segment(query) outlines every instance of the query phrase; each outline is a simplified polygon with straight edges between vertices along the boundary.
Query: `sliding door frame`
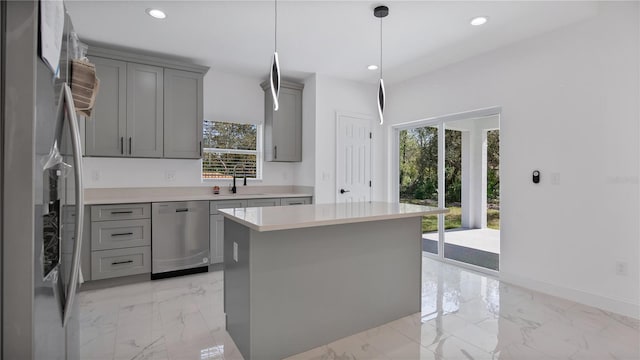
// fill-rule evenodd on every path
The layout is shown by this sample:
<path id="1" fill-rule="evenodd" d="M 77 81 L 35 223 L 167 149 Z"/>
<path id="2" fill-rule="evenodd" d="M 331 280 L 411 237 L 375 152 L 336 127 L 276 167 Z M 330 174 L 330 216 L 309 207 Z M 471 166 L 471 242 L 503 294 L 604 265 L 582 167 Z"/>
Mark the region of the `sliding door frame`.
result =
<path id="1" fill-rule="evenodd" d="M 391 126 L 392 134 L 392 159 L 390 172 L 391 176 L 391 202 L 400 202 L 399 193 L 399 169 L 400 159 L 399 148 L 400 142 L 399 137 L 400 131 L 421 127 L 438 127 L 438 207 L 442 208 L 445 207 L 445 191 L 439 191 L 445 188 L 445 137 L 445 123 L 454 121 L 491 116 L 498 116 L 501 122 L 502 108 L 498 106 L 492 107 L 416 120 L 397 124 Z M 500 271 L 497 271 L 466 263 L 446 258 L 444 252 L 445 238 L 445 214 L 438 214 L 438 254 L 424 253 L 424 256 L 488 275 L 498 277 Z"/>

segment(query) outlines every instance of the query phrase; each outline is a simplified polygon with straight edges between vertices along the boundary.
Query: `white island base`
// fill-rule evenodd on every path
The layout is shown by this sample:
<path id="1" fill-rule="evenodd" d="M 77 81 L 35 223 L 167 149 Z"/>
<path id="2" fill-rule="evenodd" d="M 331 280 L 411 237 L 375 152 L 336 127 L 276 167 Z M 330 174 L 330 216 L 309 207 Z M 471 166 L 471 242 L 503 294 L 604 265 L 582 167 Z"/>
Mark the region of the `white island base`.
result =
<path id="1" fill-rule="evenodd" d="M 421 305 L 421 217 L 426 214 L 443 213 L 447 210 L 419 206 L 379 203 L 362 203 L 347 205 L 306 205 L 286 207 L 234 209 L 225 210 L 224 273 L 224 296 L 227 330 L 245 359 L 281 359 L 420 311 Z"/>

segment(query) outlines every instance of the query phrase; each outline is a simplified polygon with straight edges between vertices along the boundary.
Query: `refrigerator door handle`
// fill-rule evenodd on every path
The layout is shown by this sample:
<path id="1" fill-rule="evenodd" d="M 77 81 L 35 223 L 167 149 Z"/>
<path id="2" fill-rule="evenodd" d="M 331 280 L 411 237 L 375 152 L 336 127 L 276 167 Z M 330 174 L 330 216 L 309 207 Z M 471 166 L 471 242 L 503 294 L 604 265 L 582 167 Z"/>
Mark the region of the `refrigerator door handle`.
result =
<path id="1" fill-rule="evenodd" d="M 63 314 L 63 326 L 66 326 L 72 312 L 71 311 L 76 295 L 79 277 L 80 256 L 83 236 L 84 204 L 83 196 L 84 192 L 82 174 L 83 174 L 82 163 L 82 151 L 77 117 L 71 91 L 68 85 L 64 83 L 62 91 L 64 92 L 64 101 L 68 119 L 71 132 L 71 141 L 73 150 L 75 187 L 75 214 L 75 241 L 73 253 L 71 273 L 71 278 L 68 285 Z"/>

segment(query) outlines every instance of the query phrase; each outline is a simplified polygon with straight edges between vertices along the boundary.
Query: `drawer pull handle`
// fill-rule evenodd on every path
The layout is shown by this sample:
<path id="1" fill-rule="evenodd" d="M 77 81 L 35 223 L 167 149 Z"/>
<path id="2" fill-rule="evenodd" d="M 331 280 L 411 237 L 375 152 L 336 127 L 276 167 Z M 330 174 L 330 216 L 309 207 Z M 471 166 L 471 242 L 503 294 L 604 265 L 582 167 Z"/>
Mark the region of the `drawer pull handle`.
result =
<path id="1" fill-rule="evenodd" d="M 130 210 L 128 211 L 111 211 L 112 216 L 113 215 L 120 214 L 131 214 L 134 212 Z"/>
<path id="2" fill-rule="evenodd" d="M 190 210 L 187 208 L 183 208 L 179 209 L 176 209 L 175 212 L 187 212 Z"/>
<path id="3" fill-rule="evenodd" d="M 129 236 L 134 234 L 132 232 L 128 232 L 126 233 L 115 233 L 111 234 L 112 237 L 119 236 Z"/>
<path id="4" fill-rule="evenodd" d="M 125 261 L 119 261 L 113 262 L 110 264 L 115 265 L 126 264 L 133 263 L 133 260 L 129 260 Z"/>

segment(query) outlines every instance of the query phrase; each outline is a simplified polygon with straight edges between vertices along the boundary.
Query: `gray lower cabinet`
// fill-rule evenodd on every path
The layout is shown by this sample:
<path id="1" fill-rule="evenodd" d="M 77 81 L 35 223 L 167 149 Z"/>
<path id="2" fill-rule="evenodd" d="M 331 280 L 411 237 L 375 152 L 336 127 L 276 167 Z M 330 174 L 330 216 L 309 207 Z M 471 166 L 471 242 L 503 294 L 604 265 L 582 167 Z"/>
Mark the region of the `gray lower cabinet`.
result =
<path id="1" fill-rule="evenodd" d="M 266 161 L 283 162 L 298 162 L 302 161 L 302 97 L 303 85 L 284 81 L 281 84 L 279 99 L 279 111 L 273 111 L 273 102 L 268 81 L 261 84 L 265 93 L 265 115 L 264 138 L 264 153 Z"/>
<path id="2" fill-rule="evenodd" d="M 211 201 L 210 204 L 210 264 L 222 263 L 224 259 L 223 249 L 224 231 L 224 218 L 217 210 L 225 208 L 246 208 L 248 205 L 248 200 L 223 200 L 219 201 Z"/>
<path id="3" fill-rule="evenodd" d="M 92 250 L 100 250 L 144 246 L 151 246 L 151 219 L 138 219 L 136 220 L 104 221 L 95 223 L 92 227 L 91 238 L 91 244 Z"/>
<path id="4" fill-rule="evenodd" d="M 271 198 L 269 199 L 252 199 L 248 200 L 248 207 L 263 207 L 280 206 L 281 204 L 281 199 L 277 198 Z"/>
<path id="5" fill-rule="evenodd" d="M 164 69 L 164 92 L 165 96 L 164 103 L 164 158 L 184 158 L 199 159 L 202 155 L 203 125 L 203 74 L 171 69 Z"/>
<path id="6" fill-rule="evenodd" d="M 123 204 L 95 205 L 91 207 L 91 220 L 94 221 L 117 220 L 143 219 L 147 219 L 151 217 L 151 207 L 149 203 L 140 203 L 138 204 Z"/>
<path id="7" fill-rule="evenodd" d="M 151 216 L 149 203 L 134 204 L 121 204 L 95 205 L 90 207 L 90 229 L 85 230 L 86 236 L 90 238 L 84 245 L 90 245 L 90 260 L 91 275 L 82 273 L 86 279 L 97 280 L 146 273 L 151 272 Z"/>
<path id="8" fill-rule="evenodd" d="M 164 71 L 161 67 L 132 63 L 127 63 L 127 141 L 128 155 L 135 157 L 155 157 L 159 158 L 163 156 L 163 134 L 164 88 L 163 77 Z"/>
<path id="9" fill-rule="evenodd" d="M 281 201 L 281 206 L 296 205 L 311 204 L 312 202 L 312 198 L 310 197 L 302 197 L 298 198 L 282 198 Z"/>
<path id="10" fill-rule="evenodd" d="M 127 122 L 126 115 L 126 92 L 127 62 L 97 57 L 89 58 L 96 66 L 97 76 L 100 80 L 99 94 L 91 118 L 87 119 L 85 127 L 85 155 L 90 156 L 107 156 L 116 157 L 125 156 L 125 142 Z"/>
<path id="11" fill-rule="evenodd" d="M 151 246 L 143 246 L 141 247 L 125 248 L 119 249 L 96 251 L 92 251 L 91 255 L 92 273 L 92 280 L 97 280 L 116 277 L 147 273 L 151 271 Z"/>
<path id="12" fill-rule="evenodd" d="M 222 263 L 224 259 L 223 254 L 224 225 L 224 217 L 221 215 L 210 215 L 210 264 Z"/>

